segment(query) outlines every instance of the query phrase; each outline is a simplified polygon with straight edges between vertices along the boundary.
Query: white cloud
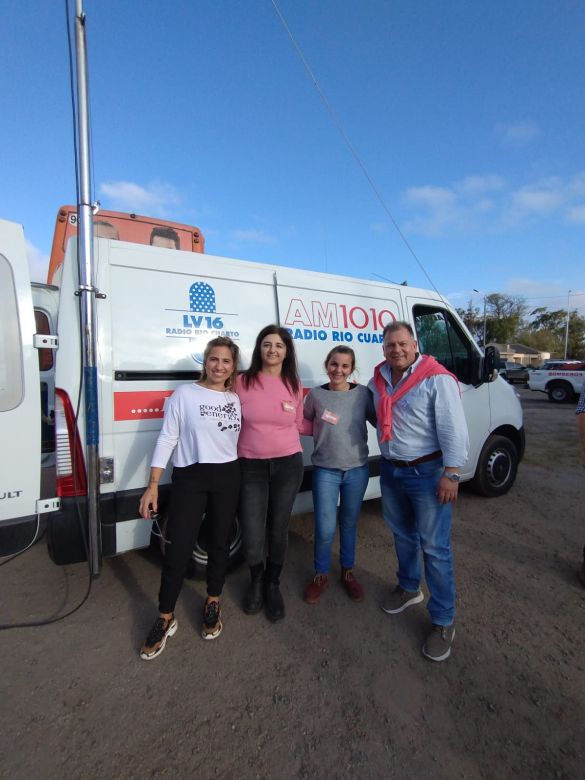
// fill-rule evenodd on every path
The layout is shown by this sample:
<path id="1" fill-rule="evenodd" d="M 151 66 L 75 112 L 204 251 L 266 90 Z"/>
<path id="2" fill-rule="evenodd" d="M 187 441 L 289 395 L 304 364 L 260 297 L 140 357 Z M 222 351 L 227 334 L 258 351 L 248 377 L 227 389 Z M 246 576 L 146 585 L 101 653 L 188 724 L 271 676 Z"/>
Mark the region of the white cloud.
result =
<path id="1" fill-rule="evenodd" d="M 579 223 L 585 222 L 583 214 L 583 198 L 585 194 L 585 175 L 582 171 L 569 178 L 564 179 L 560 177 L 549 177 L 524 186 L 510 194 L 510 208 L 506 216 L 505 221 L 511 224 L 517 224 L 529 218 L 550 216 L 557 212 L 562 213 L 565 219 L 570 222 Z"/>
<path id="2" fill-rule="evenodd" d="M 570 208 L 567 213 L 567 217 L 568 221 L 581 224 L 585 224 L 585 204 L 580 204 L 582 205 L 577 205 Z"/>
<path id="3" fill-rule="evenodd" d="M 405 223 L 405 229 L 415 233 L 436 237 L 445 234 L 449 231 L 451 235 L 510 230 L 535 219 L 555 218 L 578 224 L 585 224 L 585 172 L 579 172 L 570 177 L 549 176 L 511 189 L 503 177 L 495 174 L 473 175 L 443 186 L 428 184 L 410 187 L 405 191 L 403 199 L 410 211 L 410 217 Z"/>
<path id="4" fill-rule="evenodd" d="M 459 307 L 463 307 L 472 299 L 476 296 L 476 293 L 468 291 L 462 290 L 464 291 L 458 290 L 460 291 L 454 291 L 448 292 L 445 296 L 446 299 L 454 305 Z"/>
<path id="5" fill-rule="evenodd" d="M 511 194 L 512 209 L 522 213 L 546 214 L 555 210 L 561 205 L 563 198 L 562 193 L 558 188 L 548 187 L 542 187 L 529 185 Z"/>
<path id="6" fill-rule="evenodd" d="M 487 175 L 481 175 L 469 176 L 455 183 L 454 188 L 461 194 L 470 196 L 500 190 L 505 186 L 505 179 L 498 175 L 492 173 Z"/>
<path id="7" fill-rule="evenodd" d="M 388 231 L 390 223 L 382 222 L 376 222 L 370 224 L 370 229 L 373 233 L 380 234 L 386 233 Z"/>
<path id="8" fill-rule="evenodd" d="M 406 192 L 405 197 L 406 203 L 415 206 L 420 206 L 426 209 L 426 215 L 415 217 L 405 225 L 406 229 L 429 236 L 437 236 L 443 233 L 445 229 L 455 224 L 462 222 L 462 216 L 458 202 L 458 197 L 452 188 L 430 185 L 409 188 Z"/>
<path id="9" fill-rule="evenodd" d="M 436 210 L 441 209 L 446 209 L 452 206 L 457 198 L 455 194 L 450 188 L 428 185 L 409 188 L 406 192 L 406 200 L 412 203 L 424 205 Z"/>
<path id="10" fill-rule="evenodd" d="M 112 181 L 102 183 L 99 188 L 100 195 L 108 199 L 103 207 L 144 214 L 151 216 L 167 216 L 172 209 L 180 204 L 181 199 L 177 191 L 172 185 L 162 182 L 154 182 L 144 187 L 134 182 L 122 181 Z"/>
<path id="11" fill-rule="evenodd" d="M 517 277 L 509 279 L 502 290 L 507 294 L 520 296 L 524 298 L 529 313 L 537 308 L 544 307 L 550 310 L 566 309 L 568 300 L 568 287 L 571 283 L 564 285 L 560 280 L 536 280 L 528 278 Z M 571 294 L 570 305 L 571 310 L 577 310 L 582 316 L 585 312 L 585 294 L 577 289 L 573 289 Z"/>
<path id="12" fill-rule="evenodd" d="M 39 249 L 27 240 L 26 241 L 26 248 L 31 281 L 40 282 L 46 282 L 49 262 L 49 255 L 44 253 Z"/>
<path id="13" fill-rule="evenodd" d="M 232 231 L 232 236 L 236 241 L 266 244 L 272 244 L 277 243 L 277 238 L 269 234 L 262 230 L 254 229 L 237 229 Z"/>
<path id="14" fill-rule="evenodd" d="M 497 133 L 504 143 L 519 146 L 527 144 L 536 139 L 541 133 L 540 129 L 536 123 L 530 120 L 520 120 L 515 122 L 503 123 L 498 123 L 495 127 Z"/>
<path id="15" fill-rule="evenodd" d="M 536 280 L 525 277 L 516 277 L 508 280 L 505 285 L 504 290 L 506 294 L 521 296 L 532 299 L 540 297 L 545 297 L 566 294 L 566 292 L 556 281 Z"/>
<path id="16" fill-rule="evenodd" d="M 473 205 L 473 210 L 478 213 L 486 213 L 494 210 L 496 206 L 495 202 L 491 199 L 486 198 L 482 198 Z"/>
<path id="17" fill-rule="evenodd" d="M 585 172 L 579 172 L 570 179 L 567 186 L 567 190 L 569 197 L 573 197 L 582 200 L 585 196 Z"/>

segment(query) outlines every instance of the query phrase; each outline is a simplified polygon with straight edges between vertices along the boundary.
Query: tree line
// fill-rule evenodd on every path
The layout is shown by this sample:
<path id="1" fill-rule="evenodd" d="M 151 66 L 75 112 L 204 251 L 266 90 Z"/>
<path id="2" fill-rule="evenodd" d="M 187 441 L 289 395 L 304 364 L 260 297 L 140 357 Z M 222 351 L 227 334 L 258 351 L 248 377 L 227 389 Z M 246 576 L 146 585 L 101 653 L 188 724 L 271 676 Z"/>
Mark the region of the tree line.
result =
<path id="1" fill-rule="evenodd" d="M 485 296 L 485 343 L 519 343 L 539 350 L 548 352 L 555 357 L 564 357 L 567 322 L 567 309 L 551 310 L 545 307 L 538 307 L 531 310 L 523 297 L 494 293 Z M 569 312 L 569 322 L 567 346 L 567 358 L 585 359 L 585 318 L 575 310 Z M 484 335 L 484 311 L 470 299 L 466 308 L 458 308 L 457 311 L 478 343 L 483 345 Z"/>

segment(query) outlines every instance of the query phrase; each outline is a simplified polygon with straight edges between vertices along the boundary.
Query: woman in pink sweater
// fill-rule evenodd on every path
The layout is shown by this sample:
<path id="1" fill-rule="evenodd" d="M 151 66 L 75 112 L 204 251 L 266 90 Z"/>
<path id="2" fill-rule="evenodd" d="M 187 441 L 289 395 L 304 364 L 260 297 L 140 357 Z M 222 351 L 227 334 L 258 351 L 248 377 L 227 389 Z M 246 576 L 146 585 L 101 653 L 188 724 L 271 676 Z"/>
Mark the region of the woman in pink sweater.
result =
<path id="1" fill-rule="evenodd" d="M 302 450 L 299 435 L 303 420 L 303 391 L 298 375 L 294 343 L 288 331 L 276 325 L 269 325 L 258 334 L 249 369 L 237 378 L 236 391 L 240 398 L 242 413 L 242 427 L 238 444 L 241 472 L 241 486 L 239 512 L 247 561 L 251 572 L 251 584 L 242 606 L 247 614 L 257 614 L 266 603 L 266 616 L 272 621 L 281 620 L 285 614 L 284 602 L 279 588 L 280 576 L 286 555 L 290 514 L 303 477 Z M 264 564 L 266 541 L 267 549 L 266 570 Z"/>

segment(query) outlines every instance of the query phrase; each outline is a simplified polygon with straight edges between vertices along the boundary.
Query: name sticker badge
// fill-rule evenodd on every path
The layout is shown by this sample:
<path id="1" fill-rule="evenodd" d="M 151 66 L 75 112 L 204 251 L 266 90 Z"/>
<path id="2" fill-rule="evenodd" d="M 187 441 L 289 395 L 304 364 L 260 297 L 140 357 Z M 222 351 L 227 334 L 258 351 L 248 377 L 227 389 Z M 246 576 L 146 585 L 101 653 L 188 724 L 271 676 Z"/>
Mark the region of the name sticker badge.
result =
<path id="1" fill-rule="evenodd" d="M 337 414 L 327 409 L 326 408 L 321 417 L 322 420 L 336 426 L 341 416 Z"/>
<path id="2" fill-rule="evenodd" d="M 290 413 L 294 413 L 296 411 L 296 407 L 294 403 L 284 400 L 286 401 L 282 401 L 282 407 L 283 411 Z"/>

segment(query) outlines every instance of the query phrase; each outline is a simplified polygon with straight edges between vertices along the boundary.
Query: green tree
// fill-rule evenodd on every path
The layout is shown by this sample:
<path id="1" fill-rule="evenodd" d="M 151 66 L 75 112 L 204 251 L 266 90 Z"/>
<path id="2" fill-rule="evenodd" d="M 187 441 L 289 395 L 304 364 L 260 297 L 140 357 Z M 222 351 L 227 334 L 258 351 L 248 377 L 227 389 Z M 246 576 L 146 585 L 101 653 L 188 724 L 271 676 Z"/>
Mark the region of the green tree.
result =
<path id="1" fill-rule="evenodd" d="M 565 344 L 567 340 L 567 358 L 580 358 L 585 356 L 585 317 L 579 315 L 576 310 L 571 310 L 569 318 L 568 341 L 567 337 L 567 311 L 563 309 L 550 311 L 544 307 L 538 307 L 531 312 L 531 319 L 526 328 L 520 336 L 527 345 L 536 347 L 564 357 L 565 351 Z"/>
<path id="2" fill-rule="evenodd" d="M 527 308 L 522 297 L 505 295 L 496 292 L 486 296 L 486 342 L 508 343 L 514 340 L 523 327 Z"/>
<path id="3" fill-rule="evenodd" d="M 520 336 L 527 345 L 549 352 L 554 356 L 564 356 L 564 345 L 566 322 L 566 310 L 558 310 L 550 311 L 545 307 L 538 307 L 530 312 L 530 320 Z"/>
<path id="4" fill-rule="evenodd" d="M 569 321 L 567 357 L 575 359 L 585 359 L 585 317 L 579 315 L 577 311 L 573 309 L 570 313 Z"/>
<path id="5" fill-rule="evenodd" d="M 468 302 L 466 309 L 461 308 L 457 308 L 457 312 L 470 332 L 477 343 L 482 345 L 483 339 L 483 314 L 478 307 L 474 307 L 471 298 Z"/>
<path id="6" fill-rule="evenodd" d="M 534 331 L 528 326 L 518 332 L 515 340 L 520 343 L 538 350 L 542 352 L 546 352 L 550 353 L 552 357 L 557 357 L 562 356 L 558 341 L 550 331 L 544 330 Z"/>

